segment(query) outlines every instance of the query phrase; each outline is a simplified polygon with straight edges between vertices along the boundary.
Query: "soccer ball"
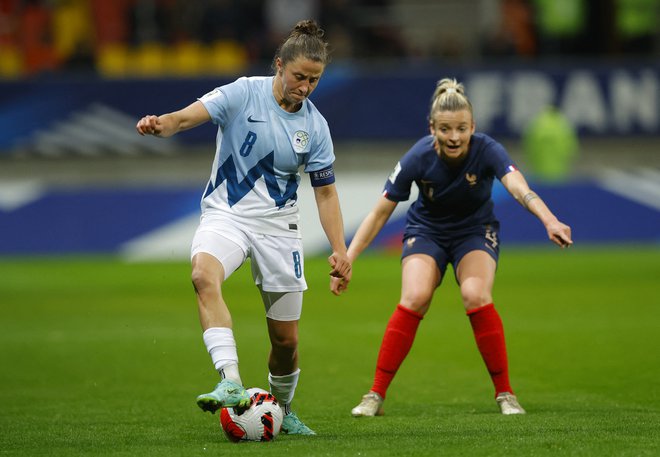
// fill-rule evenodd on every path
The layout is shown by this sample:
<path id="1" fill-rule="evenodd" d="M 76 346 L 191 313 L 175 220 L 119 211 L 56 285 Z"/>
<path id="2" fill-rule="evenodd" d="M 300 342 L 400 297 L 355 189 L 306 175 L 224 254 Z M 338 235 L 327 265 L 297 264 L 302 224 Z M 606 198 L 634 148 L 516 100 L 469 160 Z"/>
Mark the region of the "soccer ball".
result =
<path id="1" fill-rule="evenodd" d="M 275 397 L 265 390 L 258 388 L 246 389 L 252 399 L 250 405 L 247 409 L 229 408 L 222 408 L 220 416 L 221 427 L 229 440 L 234 442 L 247 441 L 273 441 L 280 432 L 283 419 L 283 413 Z"/>

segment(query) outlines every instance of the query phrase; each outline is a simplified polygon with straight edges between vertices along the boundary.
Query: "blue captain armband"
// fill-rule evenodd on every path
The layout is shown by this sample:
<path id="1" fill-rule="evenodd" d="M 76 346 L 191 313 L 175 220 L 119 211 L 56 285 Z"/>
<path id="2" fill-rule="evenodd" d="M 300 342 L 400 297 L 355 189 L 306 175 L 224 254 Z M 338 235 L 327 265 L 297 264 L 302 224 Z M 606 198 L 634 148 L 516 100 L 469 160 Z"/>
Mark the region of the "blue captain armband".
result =
<path id="1" fill-rule="evenodd" d="M 335 183 L 335 178 L 333 166 L 331 165 L 323 169 L 317 171 L 313 171 L 309 173 L 312 187 L 319 187 Z"/>

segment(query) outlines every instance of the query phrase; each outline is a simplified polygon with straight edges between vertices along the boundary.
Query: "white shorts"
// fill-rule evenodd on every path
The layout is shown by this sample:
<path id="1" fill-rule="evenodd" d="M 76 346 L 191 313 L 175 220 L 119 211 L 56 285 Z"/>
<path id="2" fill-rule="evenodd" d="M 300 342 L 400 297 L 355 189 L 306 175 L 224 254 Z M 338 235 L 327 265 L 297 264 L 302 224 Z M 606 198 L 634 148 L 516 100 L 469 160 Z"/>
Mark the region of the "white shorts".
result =
<path id="1" fill-rule="evenodd" d="M 215 217 L 211 218 L 202 218 L 194 236 L 191 249 L 191 257 L 200 252 L 205 252 L 215 257 L 223 265 L 226 279 L 244 263 L 247 258 L 251 259 L 252 276 L 256 285 L 266 292 L 301 292 L 307 289 L 304 273 L 304 264 L 302 239 L 252 233 L 240 224 L 225 218 Z"/>

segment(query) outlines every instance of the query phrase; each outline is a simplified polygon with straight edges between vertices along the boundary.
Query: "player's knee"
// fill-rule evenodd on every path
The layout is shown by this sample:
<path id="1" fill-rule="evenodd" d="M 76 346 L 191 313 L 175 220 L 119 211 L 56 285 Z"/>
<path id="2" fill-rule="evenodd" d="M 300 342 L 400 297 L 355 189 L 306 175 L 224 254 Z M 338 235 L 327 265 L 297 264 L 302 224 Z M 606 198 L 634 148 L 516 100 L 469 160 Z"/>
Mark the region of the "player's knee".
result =
<path id="1" fill-rule="evenodd" d="M 298 336 L 291 334 L 284 335 L 273 335 L 271 338 L 271 342 L 274 349 L 285 351 L 296 351 L 298 344 Z"/>
<path id="2" fill-rule="evenodd" d="M 466 310 L 472 310 L 486 305 L 492 302 L 492 297 L 488 294 L 480 290 L 474 289 L 469 289 L 463 290 L 462 288 L 461 293 L 463 302 Z"/>
<path id="3" fill-rule="evenodd" d="M 197 293 L 202 293 L 207 290 L 211 288 L 215 288 L 219 287 L 219 283 L 218 279 L 213 277 L 208 270 L 202 267 L 196 266 L 198 267 L 193 267 L 191 274 L 191 280 L 194 288 Z"/>
<path id="4" fill-rule="evenodd" d="M 429 306 L 432 298 L 432 292 L 429 292 L 418 290 L 412 292 L 408 292 L 402 297 L 401 302 L 402 305 L 411 310 L 421 314 L 425 313 Z"/>

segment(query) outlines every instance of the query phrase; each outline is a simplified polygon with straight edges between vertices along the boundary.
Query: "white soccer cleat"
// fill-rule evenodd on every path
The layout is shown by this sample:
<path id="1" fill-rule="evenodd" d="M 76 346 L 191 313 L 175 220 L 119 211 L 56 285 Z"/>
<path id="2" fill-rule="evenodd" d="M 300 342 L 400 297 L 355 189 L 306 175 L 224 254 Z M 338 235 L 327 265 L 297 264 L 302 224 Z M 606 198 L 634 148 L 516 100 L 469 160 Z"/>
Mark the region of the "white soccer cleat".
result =
<path id="1" fill-rule="evenodd" d="M 511 393 L 507 392 L 497 394 L 496 401 L 503 415 L 513 415 L 526 414 L 526 412 L 521 406 L 518 401 L 516 396 Z"/>
<path id="2" fill-rule="evenodd" d="M 384 400 L 378 393 L 370 391 L 362 397 L 360 404 L 353 408 L 351 412 L 353 417 L 366 417 L 381 416 L 385 413 L 382 406 Z"/>

